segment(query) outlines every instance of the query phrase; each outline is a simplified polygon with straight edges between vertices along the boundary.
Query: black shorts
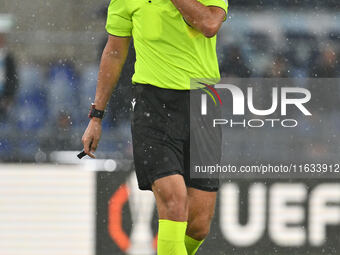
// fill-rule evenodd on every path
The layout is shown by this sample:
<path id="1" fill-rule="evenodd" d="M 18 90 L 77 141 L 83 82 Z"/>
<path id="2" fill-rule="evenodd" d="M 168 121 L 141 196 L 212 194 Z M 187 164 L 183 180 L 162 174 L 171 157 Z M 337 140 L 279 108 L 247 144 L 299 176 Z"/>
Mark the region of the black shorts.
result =
<path id="1" fill-rule="evenodd" d="M 151 190 L 152 183 L 158 179 L 170 175 L 179 174 L 183 176 L 187 187 L 191 187 L 206 191 L 217 191 L 219 187 L 219 178 L 190 178 L 190 170 L 193 164 L 190 160 L 190 138 L 197 137 L 192 135 L 192 131 L 190 131 L 190 91 L 186 90 L 179 90 L 165 89 L 150 85 L 137 84 L 133 86 L 133 110 L 131 127 L 132 134 L 134 161 L 139 188 L 142 190 Z M 220 146 L 221 140 L 219 131 L 217 136 L 209 137 L 199 143 L 204 143 L 204 148 Z M 221 155 L 216 154 L 212 155 L 208 152 L 202 152 L 206 155 L 210 155 L 210 163 L 219 163 Z M 197 141 L 194 141 L 197 147 L 201 147 Z"/>

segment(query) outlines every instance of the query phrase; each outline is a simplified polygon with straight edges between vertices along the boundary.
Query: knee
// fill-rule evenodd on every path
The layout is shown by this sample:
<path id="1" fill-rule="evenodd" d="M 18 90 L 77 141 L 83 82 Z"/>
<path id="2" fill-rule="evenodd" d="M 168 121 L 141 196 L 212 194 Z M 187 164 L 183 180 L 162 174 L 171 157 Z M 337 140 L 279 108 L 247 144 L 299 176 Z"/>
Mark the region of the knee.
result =
<path id="1" fill-rule="evenodd" d="M 187 235 L 196 240 L 200 241 L 205 239 L 208 235 L 210 231 L 210 228 L 211 220 L 207 219 L 204 219 L 200 218 L 202 219 L 197 219 L 188 222 L 187 232 Z"/>
<path id="2" fill-rule="evenodd" d="M 171 219 L 179 221 L 186 221 L 187 217 L 187 199 L 186 194 L 180 194 L 172 193 L 164 198 L 163 201 L 164 206 L 169 219 Z"/>

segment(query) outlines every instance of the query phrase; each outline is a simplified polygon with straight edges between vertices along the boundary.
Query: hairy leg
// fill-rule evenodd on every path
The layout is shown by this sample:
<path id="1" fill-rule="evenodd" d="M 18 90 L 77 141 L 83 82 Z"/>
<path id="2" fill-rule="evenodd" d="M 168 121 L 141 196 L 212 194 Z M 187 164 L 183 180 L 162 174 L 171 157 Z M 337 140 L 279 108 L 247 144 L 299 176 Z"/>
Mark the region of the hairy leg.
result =
<path id="1" fill-rule="evenodd" d="M 209 192 L 200 190 L 193 188 L 188 188 L 188 206 L 189 210 L 188 219 L 188 225 L 186 233 L 189 237 L 199 241 L 203 240 L 208 234 L 210 230 L 210 225 L 215 211 L 215 207 L 217 192 Z"/>
<path id="2" fill-rule="evenodd" d="M 182 176 L 178 174 L 157 179 L 153 184 L 152 188 L 156 201 L 159 217 L 159 219 L 166 219 L 176 221 L 187 221 L 188 213 L 187 190 L 184 180 Z"/>
<path id="3" fill-rule="evenodd" d="M 159 217 L 159 228 L 158 233 L 157 254 L 159 255 L 187 255 L 187 252 L 185 242 L 185 236 L 187 225 L 188 210 L 187 197 L 187 191 L 183 177 L 177 174 L 161 178 L 155 181 L 152 186 L 152 189 L 155 196 Z"/>

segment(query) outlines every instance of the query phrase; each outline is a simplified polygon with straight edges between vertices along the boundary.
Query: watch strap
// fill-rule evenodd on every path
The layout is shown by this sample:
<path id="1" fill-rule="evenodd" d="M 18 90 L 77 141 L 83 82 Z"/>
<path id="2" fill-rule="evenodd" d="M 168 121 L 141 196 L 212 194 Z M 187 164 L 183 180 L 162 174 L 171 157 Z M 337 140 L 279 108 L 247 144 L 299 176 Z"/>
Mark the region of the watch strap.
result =
<path id="1" fill-rule="evenodd" d="M 104 111 L 102 110 L 98 110 L 96 109 L 94 104 L 92 104 L 89 112 L 88 117 L 91 118 L 95 117 L 101 119 L 103 119 L 104 115 Z"/>

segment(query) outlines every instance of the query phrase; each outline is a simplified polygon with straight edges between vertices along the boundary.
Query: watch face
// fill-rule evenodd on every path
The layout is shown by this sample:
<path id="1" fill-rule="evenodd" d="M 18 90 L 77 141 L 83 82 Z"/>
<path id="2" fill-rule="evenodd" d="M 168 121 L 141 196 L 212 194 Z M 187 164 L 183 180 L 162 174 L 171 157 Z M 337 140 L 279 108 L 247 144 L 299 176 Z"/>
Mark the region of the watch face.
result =
<path id="1" fill-rule="evenodd" d="M 102 119 L 104 115 L 104 111 L 97 110 L 93 107 L 95 106 L 93 104 L 91 109 L 90 109 L 88 117 L 91 118 L 96 117 Z"/>

